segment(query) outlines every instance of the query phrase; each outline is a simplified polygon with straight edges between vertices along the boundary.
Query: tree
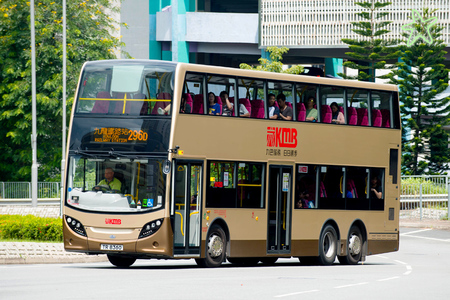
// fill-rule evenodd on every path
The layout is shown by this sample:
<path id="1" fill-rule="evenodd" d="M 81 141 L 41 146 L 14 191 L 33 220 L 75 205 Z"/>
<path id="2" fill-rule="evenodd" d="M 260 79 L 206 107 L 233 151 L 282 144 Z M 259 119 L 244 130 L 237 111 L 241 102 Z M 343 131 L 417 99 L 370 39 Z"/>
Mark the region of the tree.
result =
<path id="1" fill-rule="evenodd" d="M 282 59 L 283 59 L 282 55 L 286 53 L 290 50 L 286 47 L 267 47 L 266 52 L 269 52 L 270 59 L 262 58 L 262 57 L 258 59 L 260 65 L 253 67 L 245 63 L 241 63 L 240 66 L 241 69 L 245 69 L 263 71 L 275 72 L 280 73 L 299 74 L 303 72 L 303 67 L 299 65 L 293 66 L 287 69 L 283 69 Z"/>
<path id="2" fill-rule="evenodd" d="M 397 63 L 398 69 L 394 70 L 388 75 L 390 82 L 399 86 L 400 108 L 404 128 L 403 143 L 402 170 L 404 174 L 417 175 L 425 173 L 442 173 L 447 169 L 446 164 L 449 160 L 448 139 L 448 134 L 443 128 L 449 121 L 448 117 L 450 97 L 440 98 L 439 94 L 448 87 L 448 70 L 443 63 L 445 59 L 445 45 L 441 37 L 443 27 L 431 24 L 433 12 L 426 8 L 423 11 L 423 17 L 419 16 L 418 21 L 414 15 L 415 22 L 408 25 L 416 32 L 404 33 L 405 40 L 411 41 L 413 34 L 416 38 L 413 43 L 408 42 L 411 46 L 405 45 L 401 46 L 402 51 L 401 62 Z"/>
<path id="3" fill-rule="evenodd" d="M 355 4 L 367 10 L 356 14 L 365 21 L 353 22 L 350 23 L 357 28 L 351 30 L 361 36 L 359 39 L 342 39 L 343 42 L 349 45 L 349 49 L 353 51 L 345 53 L 357 61 L 345 61 L 342 66 L 358 70 L 358 76 L 350 76 L 341 73 L 337 74 L 345 79 L 356 79 L 360 81 L 375 81 L 375 73 L 377 69 L 390 69 L 391 67 L 386 65 L 387 60 L 397 59 L 400 53 L 396 46 L 398 41 L 385 39 L 384 35 L 391 32 L 385 28 L 392 22 L 388 21 L 379 21 L 384 17 L 390 13 L 386 12 L 379 12 L 379 10 L 391 4 L 391 2 L 380 2 L 373 0 L 362 2 L 356 2 Z M 377 78 L 385 78 L 385 76 L 380 76 Z"/>
<path id="4" fill-rule="evenodd" d="M 0 181 L 30 181 L 32 155 L 31 148 L 31 66 L 30 3 L 23 0 L 2 0 L 0 4 L 0 127 L 0 136 L 2 140 L 0 147 Z M 62 31 L 62 1 L 41 0 L 35 4 L 36 78 L 37 118 L 37 155 L 39 166 L 39 180 L 59 180 L 62 136 Z M 82 64 L 89 60 L 112 59 L 116 57 L 114 51 L 123 46 L 118 38 L 111 35 L 116 30 L 117 22 L 110 16 L 111 12 L 117 12 L 118 8 L 113 6 L 108 0 L 74 0 L 67 2 L 67 113 L 69 117 L 77 81 Z"/>

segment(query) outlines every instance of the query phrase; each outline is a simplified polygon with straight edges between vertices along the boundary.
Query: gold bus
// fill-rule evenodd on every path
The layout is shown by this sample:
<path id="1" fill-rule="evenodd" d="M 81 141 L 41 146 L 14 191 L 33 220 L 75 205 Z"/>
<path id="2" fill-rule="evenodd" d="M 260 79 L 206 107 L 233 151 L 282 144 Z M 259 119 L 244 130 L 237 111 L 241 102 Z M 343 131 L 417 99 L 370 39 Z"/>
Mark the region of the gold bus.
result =
<path id="1" fill-rule="evenodd" d="M 200 266 L 216 267 L 226 260 L 238 264 L 274 263 L 279 258 L 298 257 L 301 263 L 332 264 L 336 258 L 343 264 L 356 264 L 370 255 L 399 250 L 399 202 L 401 130 L 397 87 L 392 85 L 283 74 L 200 65 L 146 60 L 110 60 L 85 63 L 83 67 L 73 108 L 69 133 L 64 211 L 64 245 L 66 250 L 91 254 L 106 254 L 113 265 L 124 267 L 132 265 L 136 259 L 195 259 Z"/>

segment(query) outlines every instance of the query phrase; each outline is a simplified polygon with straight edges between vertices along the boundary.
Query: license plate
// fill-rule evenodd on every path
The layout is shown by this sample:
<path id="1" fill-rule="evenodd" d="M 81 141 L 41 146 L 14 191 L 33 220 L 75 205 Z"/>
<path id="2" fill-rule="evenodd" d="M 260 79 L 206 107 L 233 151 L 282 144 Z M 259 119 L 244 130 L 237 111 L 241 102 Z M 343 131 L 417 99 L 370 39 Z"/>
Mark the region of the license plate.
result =
<path id="1" fill-rule="evenodd" d="M 101 250 L 116 251 L 123 251 L 123 245 L 106 244 L 101 244 Z"/>

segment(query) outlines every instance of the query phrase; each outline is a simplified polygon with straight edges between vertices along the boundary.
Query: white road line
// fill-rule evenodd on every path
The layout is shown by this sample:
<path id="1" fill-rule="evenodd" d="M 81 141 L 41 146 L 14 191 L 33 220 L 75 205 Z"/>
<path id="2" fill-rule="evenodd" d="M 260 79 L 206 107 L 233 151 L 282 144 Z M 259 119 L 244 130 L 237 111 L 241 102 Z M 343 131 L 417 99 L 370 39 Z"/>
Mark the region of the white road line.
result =
<path id="1" fill-rule="evenodd" d="M 379 257 L 384 259 L 388 259 L 390 258 L 382 255 L 376 255 L 376 257 Z"/>
<path id="2" fill-rule="evenodd" d="M 309 293 L 316 292 L 320 291 L 318 290 L 311 290 L 307 291 L 298 292 L 287 294 L 274 296 L 275 298 L 279 298 L 284 297 L 296 295 Z"/>
<path id="3" fill-rule="evenodd" d="M 403 275 L 409 275 L 412 271 L 412 267 L 409 265 L 406 266 L 406 267 L 408 271 L 407 270 L 404 274 L 403 272 Z"/>
<path id="4" fill-rule="evenodd" d="M 399 276 L 397 276 L 393 277 L 387 278 L 376 280 L 380 282 L 385 281 L 392 280 L 400 278 Z"/>
<path id="5" fill-rule="evenodd" d="M 424 230 L 419 230 L 410 232 L 402 233 L 399 235 L 402 236 L 412 234 L 423 232 L 429 231 L 433 229 L 422 229 Z"/>
<path id="6" fill-rule="evenodd" d="M 347 285 L 334 287 L 334 288 L 338 289 L 343 288 L 352 287 L 362 285 L 368 284 L 368 282 L 362 282 L 360 283 Z"/>
<path id="7" fill-rule="evenodd" d="M 397 260 L 393 260 L 396 262 L 400 264 L 407 265 L 407 263 Z"/>
<path id="8" fill-rule="evenodd" d="M 448 239 L 441 239 L 435 238 L 425 237 L 419 236 L 409 235 L 406 237 L 411 237 L 416 238 L 430 240 L 444 242 L 450 242 L 450 240 Z"/>

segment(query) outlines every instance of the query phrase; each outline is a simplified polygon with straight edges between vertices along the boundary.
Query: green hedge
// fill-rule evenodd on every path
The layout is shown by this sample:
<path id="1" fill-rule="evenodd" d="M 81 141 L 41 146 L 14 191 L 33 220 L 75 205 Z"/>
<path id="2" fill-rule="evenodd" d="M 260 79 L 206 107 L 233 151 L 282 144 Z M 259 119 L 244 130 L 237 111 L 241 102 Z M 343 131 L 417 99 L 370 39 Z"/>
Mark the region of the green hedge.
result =
<path id="1" fill-rule="evenodd" d="M 0 215 L 0 239 L 14 239 L 21 240 L 46 241 L 62 242 L 63 240 L 62 219 L 58 218 L 43 218 L 30 215 L 23 216 L 19 215 Z"/>

